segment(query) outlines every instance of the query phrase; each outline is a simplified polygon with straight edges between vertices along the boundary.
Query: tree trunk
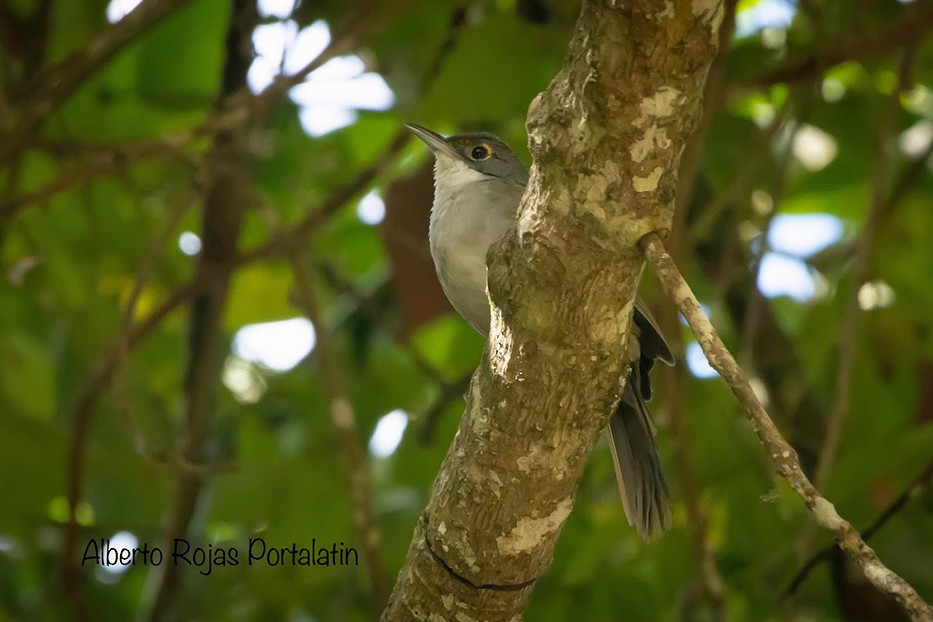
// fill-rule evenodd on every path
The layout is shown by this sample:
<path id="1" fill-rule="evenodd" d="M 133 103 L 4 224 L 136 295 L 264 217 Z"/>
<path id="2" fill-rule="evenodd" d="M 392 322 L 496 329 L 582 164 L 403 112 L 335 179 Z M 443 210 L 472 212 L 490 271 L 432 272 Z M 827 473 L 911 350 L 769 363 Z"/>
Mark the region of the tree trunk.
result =
<path id="1" fill-rule="evenodd" d="M 559 532 L 572 507 L 578 480 L 619 395 L 631 358 L 627 350 L 634 297 L 644 264 L 636 244 L 645 233 L 669 230 L 680 156 L 699 115 L 705 76 L 716 49 L 721 8 L 718 0 L 644 0 L 624 3 L 585 0 L 563 69 L 530 107 L 528 124 L 530 149 L 534 162 L 517 224 L 490 253 L 488 286 L 493 309 L 489 345 L 474 377 L 461 425 L 441 468 L 383 619 L 519 620 L 537 579 L 547 570 Z"/>

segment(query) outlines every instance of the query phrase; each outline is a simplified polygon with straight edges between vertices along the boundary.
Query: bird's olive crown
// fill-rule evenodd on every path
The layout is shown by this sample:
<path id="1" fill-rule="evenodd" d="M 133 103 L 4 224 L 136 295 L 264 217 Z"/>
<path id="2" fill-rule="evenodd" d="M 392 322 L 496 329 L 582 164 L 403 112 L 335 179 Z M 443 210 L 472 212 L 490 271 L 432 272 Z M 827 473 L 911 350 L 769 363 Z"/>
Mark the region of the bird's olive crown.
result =
<path id="1" fill-rule="evenodd" d="M 448 145 L 456 151 L 470 167 L 482 173 L 523 184 L 527 183 L 528 177 L 527 169 L 524 164 L 507 144 L 493 134 L 483 133 L 458 134 L 447 139 Z"/>

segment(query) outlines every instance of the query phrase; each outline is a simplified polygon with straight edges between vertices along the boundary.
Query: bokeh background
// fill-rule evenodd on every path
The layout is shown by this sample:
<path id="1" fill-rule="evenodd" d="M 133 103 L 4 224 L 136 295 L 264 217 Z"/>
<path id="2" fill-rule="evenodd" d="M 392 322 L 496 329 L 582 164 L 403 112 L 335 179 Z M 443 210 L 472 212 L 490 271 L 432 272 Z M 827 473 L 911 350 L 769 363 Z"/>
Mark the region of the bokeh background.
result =
<path id="1" fill-rule="evenodd" d="M 435 279 L 425 240 L 432 185 L 430 154 L 401 127 L 410 120 L 445 133 L 482 129 L 502 135 L 527 159 L 523 123 L 528 104 L 559 70 L 579 5 L 548 0 L 391 1 L 195 0 L 4 0 L 0 13 L 0 620 L 373 620 L 379 615 L 458 420 L 466 384 L 482 353 L 482 338 L 451 313 Z M 720 56 L 711 70 L 701 127 L 685 152 L 671 251 L 771 413 L 839 512 L 864 531 L 885 562 L 933 600 L 933 191 L 933 6 L 927 0 L 735 0 L 726 3 Z M 643 292 L 669 334 L 680 364 L 655 373 L 657 437 L 675 500 L 673 529 L 661 539 L 644 544 L 623 519 L 607 450 L 594 453 L 548 573 L 538 583 L 527 620 L 898 620 L 900 613 L 837 555 L 789 488 L 773 474 L 752 431 L 647 272 Z M 240 563 L 202 575 L 190 568 L 80 564 L 87 542 L 107 538 L 113 547 L 160 546 L 177 536 L 203 547 L 240 548 Z M 257 535 L 276 545 L 344 542 L 362 552 L 359 567 L 274 567 L 244 564 L 246 542 Z"/>

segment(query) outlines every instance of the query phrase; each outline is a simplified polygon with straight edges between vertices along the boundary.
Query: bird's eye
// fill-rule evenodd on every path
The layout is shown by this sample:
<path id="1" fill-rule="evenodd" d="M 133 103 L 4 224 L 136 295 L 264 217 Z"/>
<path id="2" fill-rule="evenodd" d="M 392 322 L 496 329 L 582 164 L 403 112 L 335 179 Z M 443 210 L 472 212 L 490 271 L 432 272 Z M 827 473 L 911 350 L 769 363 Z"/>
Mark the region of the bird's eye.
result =
<path id="1" fill-rule="evenodd" d="M 471 151 L 471 158 L 475 160 L 484 160 L 489 158 L 491 154 L 489 147 L 484 144 L 474 147 Z"/>

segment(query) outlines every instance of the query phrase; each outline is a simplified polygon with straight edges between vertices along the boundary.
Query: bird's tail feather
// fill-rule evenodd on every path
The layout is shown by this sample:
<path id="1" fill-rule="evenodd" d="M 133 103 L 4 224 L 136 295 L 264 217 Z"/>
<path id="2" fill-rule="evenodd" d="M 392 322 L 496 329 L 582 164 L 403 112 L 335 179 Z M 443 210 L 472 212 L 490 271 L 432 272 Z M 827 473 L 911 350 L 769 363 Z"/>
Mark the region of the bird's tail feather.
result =
<path id="1" fill-rule="evenodd" d="M 639 534 L 646 540 L 661 533 L 671 525 L 670 494 L 662 470 L 654 439 L 654 428 L 644 401 L 633 386 L 634 382 L 628 382 L 621 400 L 611 418 L 608 429 L 610 446 L 624 510 L 630 524 L 636 527 Z"/>

